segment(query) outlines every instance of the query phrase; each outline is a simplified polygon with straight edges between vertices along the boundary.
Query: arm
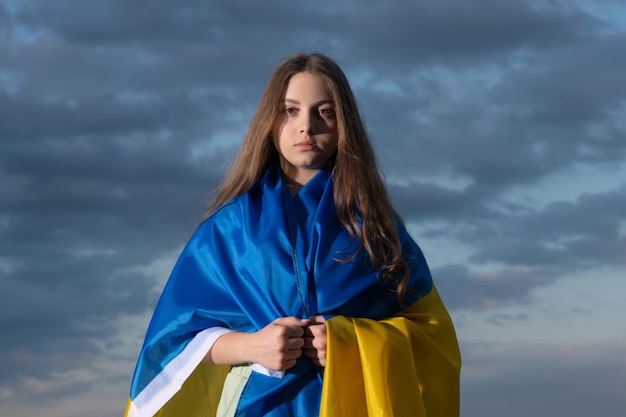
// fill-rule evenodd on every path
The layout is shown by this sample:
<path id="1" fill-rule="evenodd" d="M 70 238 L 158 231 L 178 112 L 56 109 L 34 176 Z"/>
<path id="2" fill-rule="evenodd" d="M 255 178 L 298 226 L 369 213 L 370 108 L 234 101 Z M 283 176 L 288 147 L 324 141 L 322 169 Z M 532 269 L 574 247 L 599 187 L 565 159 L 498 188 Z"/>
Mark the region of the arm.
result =
<path id="1" fill-rule="evenodd" d="M 295 365 L 297 358 L 301 356 L 304 343 L 304 326 L 308 325 L 308 320 L 302 320 L 295 317 L 286 317 L 274 320 L 261 330 L 252 333 L 238 332 L 228 332 L 217 339 L 204 358 L 203 362 L 214 365 L 225 365 L 245 363 L 256 363 L 268 369 L 282 371 Z"/>

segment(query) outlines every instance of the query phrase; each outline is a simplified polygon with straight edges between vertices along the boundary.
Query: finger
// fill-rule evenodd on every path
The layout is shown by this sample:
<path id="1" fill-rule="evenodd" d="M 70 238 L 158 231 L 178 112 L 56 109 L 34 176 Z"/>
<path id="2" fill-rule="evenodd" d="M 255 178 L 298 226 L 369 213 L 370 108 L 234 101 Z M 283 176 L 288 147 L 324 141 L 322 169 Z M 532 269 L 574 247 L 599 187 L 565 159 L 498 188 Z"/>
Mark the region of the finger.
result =
<path id="1" fill-rule="evenodd" d="M 310 319 L 301 319 L 296 317 L 290 316 L 288 317 L 282 317 L 277 319 L 272 323 L 287 326 L 302 327 L 306 326 L 310 323 Z"/>
<path id="2" fill-rule="evenodd" d="M 311 316 L 308 318 L 312 325 L 313 324 L 320 324 L 325 323 L 326 320 L 325 319 L 323 315 L 314 315 L 316 316 Z"/>
<path id="3" fill-rule="evenodd" d="M 294 360 L 288 360 L 283 363 L 283 365 L 280 370 L 286 370 L 296 365 L 297 361 L 298 360 L 292 359 Z"/>
<path id="4" fill-rule="evenodd" d="M 305 335 L 307 336 L 314 337 L 318 337 L 324 335 L 326 332 L 326 328 L 324 323 L 322 324 L 317 324 L 308 326 L 305 331 Z"/>
<path id="5" fill-rule="evenodd" d="M 318 338 L 304 338 L 303 341 L 303 348 L 317 350 L 324 348 L 325 344 Z"/>
<path id="6" fill-rule="evenodd" d="M 287 360 L 293 360 L 297 359 L 304 354 L 301 349 L 289 349 L 281 353 L 281 359 L 283 362 Z"/>
<path id="7" fill-rule="evenodd" d="M 305 348 L 309 349 L 314 348 L 313 345 L 314 338 L 305 336 L 305 337 L 301 338 L 303 339 L 303 348 Z"/>
<path id="8" fill-rule="evenodd" d="M 308 358 L 315 364 L 318 366 L 325 366 L 325 361 L 326 357 L 325 353 L 319 351 L 315 349 L 303 349 L 302 352 L 303 355 Z"/>
<path id="9" fill-rule="evenodd" d="M 285 335 L 288 337 L 301 337 L 304 335 L 305 331 L 303 327 L 295 326 L 285 326 Z"/>
<path id="10" fill-rule="evenodd" d="M 291 350 L 297 349 L 301 349 L 305 344 L 304 338 L 300 337 L 291 337 L 287 339 L 287 348 Z"/>
<path id="11" fill-rule="evenodd" d="M 313 362 L 315 365 L 320 366 L 324 366 L 326 360 L 322 360 L 319 356 L 318 352 L 315 350 L 304 350 L 303 348 L 303 355 Z"/>

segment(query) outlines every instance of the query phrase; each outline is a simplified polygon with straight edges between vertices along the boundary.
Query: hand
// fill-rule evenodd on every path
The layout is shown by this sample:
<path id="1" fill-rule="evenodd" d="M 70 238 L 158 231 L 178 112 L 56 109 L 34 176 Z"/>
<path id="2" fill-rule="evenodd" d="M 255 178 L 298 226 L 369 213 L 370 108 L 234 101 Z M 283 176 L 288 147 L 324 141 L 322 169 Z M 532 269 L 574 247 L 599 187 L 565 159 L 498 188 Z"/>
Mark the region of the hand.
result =
<path id="1" fill-rule="evenodd" d="M 302 348 L 304 345 L 304 327 L 310 322 L 294 317 L 283 317 L 275 320 L 262 329 L 254 333 L 250 334 L 251 338 L 248 348 L 251 354 L 250 362 L 257 363 L 268 369 L 282 371 L 290 368 L 294 366 L 297 360 L 302 354 Z"/>
<path id="2" fill-rule="evenodd" d="M 303 352 L 304 356 L 310 358 L 315 365 L 324 367 L 326 363 L 326 343 L 327 345 L 325 318 L 319 314 L 318 316 L 313 316 L 309 318 L 310 324 L 304 328 L 304 345 Z"/>

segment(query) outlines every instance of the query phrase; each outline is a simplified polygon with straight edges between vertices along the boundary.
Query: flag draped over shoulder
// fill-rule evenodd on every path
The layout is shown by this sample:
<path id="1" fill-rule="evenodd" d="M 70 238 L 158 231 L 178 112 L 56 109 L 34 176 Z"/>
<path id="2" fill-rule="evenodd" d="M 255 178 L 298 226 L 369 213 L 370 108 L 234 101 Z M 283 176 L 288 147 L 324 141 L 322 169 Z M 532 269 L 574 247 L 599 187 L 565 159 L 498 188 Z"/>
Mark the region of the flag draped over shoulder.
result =
<path id="1" fill-rule="evenodd" d="M 167 416 L 214 416 L 229 366 L 208 366 L 201 362 L 213 342 L 221 334 L 214 331 L 218 327 L 247 332 L 258 331 L 278 317 L 324 315 L 327 319 L 328 347 L 326 368 L 320 368 L 303 356 L 281 379 L 253 372 L 245 382 L 245 389 L 236 404 L 236 415 L 276 417 L 358 415 L 383 416 L 458 416 L 458 378 L 460 359 L 452 323 L 436 291 L 423 255 L 402 224 L 398 223 L 404 258 L 409 265 L 411 277 L 404 310 L 400 311 L 395 294 L 382 285 L 365 252 L 360 250 L 355 257 L 343 262 L 358 246 L 340 225 L 334 209 L 332 175 L 324 170 L 314 177 L 292 198 L 277 166 L 270 169 L 256 186 L 221 209 L 200 226 L 181 254 L 156 307 L 134 373 L 126 415 L 130 417 Z"/>
<path id="2" fill-rule="evenodd" d="M 452 323 L 435 287 L 430 293 L 393 317 L 378 321 L 362 318 L 335 317 L 327 322 L 327 359 L 320 417 L 347 416 L 387 416 L 402 417 L 459 416 L 459 373 L 461 364 L 457 341 Z"/>

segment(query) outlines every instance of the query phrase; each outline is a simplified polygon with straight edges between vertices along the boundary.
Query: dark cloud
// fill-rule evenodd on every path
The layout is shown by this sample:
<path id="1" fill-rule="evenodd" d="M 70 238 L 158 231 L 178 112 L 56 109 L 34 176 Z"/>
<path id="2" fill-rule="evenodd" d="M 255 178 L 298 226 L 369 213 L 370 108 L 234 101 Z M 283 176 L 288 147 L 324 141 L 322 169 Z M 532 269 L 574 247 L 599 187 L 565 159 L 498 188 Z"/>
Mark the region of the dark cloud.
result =
<path id="1" fill-rule="evenodd" d="M 517 216 L 510 216 L 497 223 L 494 234 L 487 236 L 479 230 L 464 237 L 469 241 L 474 241 L 482 236 L 484 240 L 483 246 L 472 258 L 476 261 L 499 261 L 507 264 L 560 266 L 564 275 L 570 270 L 609 265 L 624 265 L 623 254 L 626 250 L 626 240 L 620 233 L 620 226 L 626 219 L 626 187 L 622 186 L 619 190 L 605 193 L 591 194 L 582 194 L 574 203 L 562 202 L 552 203 L 542 210 Z"/>
<path id="2" fill-rule="evenodd" d="M 522 268 L 508 267 L 495 270 L 482 270 L 478 267 L 471 269 L 465 265 L 449 264 L 432 269 L 432 273 L 437 282 L 437 286 L 449 308 L 456 310 L 462 310 L 466 309 L 473 310 L 494 309 L 507 305 L 528 305 L 528 295 L 531 290 L 554 283 L 559 277 L 552 268 L 540 267 Z"/>
<path id="3" fill-rule="evenodd" d="M 385 2 L 370 2 L 365 5 L 345 4 L 336 15 L 347 19 L 343 34 L 357 34 L 346 38 L 357 40 L 354 45 L 346 41 L 341 51 L 351 56 L 374 54 L 376 58 L 396 67 L 410 63 L 427 66 L 438 63 L 461 64 L 465 65 L 478 59 L 502 57 L 523 48 L 546 48 L 571 42 L 597 30 L 600 26 L 600 22 L 588 15 L 574 10 L 568 12 L 561 9 L 539 9 L 531 2 L 516 1 L 504 3 L 491 0 L 482 0 L 477 3 L 467 3 L 452 1 L 430 2 L 405 0 L 391 7 Z"/>
<path id="4" fill-rule="evenodd" d="M 624 186 L 614 191 L 580 195 L 575 202 L 556 202 L 539 209 L 515 207 L 514 211 L 499 211 L 485 207 L 482 200 L 476 201 L 465 193 L 446 191 L 437 186 L 417 187 L 411 185 L 398 192 L 400 207 L 410 211 L 405 217 L 420 224 L 436 221 L 435 225 L 421 228 L 418 238 L 446 238 L 465 243 L 470 250 L 468 265 L 449 264 L 433 269 L 442 293 L 446 295 L 452 308 L 495 308 L 507 303 L 526 303 L 529 292 L 537 288 L 546 286 L 577 273 L 607 266 L 623 267 L 625 262 L 626 240 L 621 228 L 626 220 L 626 190 Z"/>

